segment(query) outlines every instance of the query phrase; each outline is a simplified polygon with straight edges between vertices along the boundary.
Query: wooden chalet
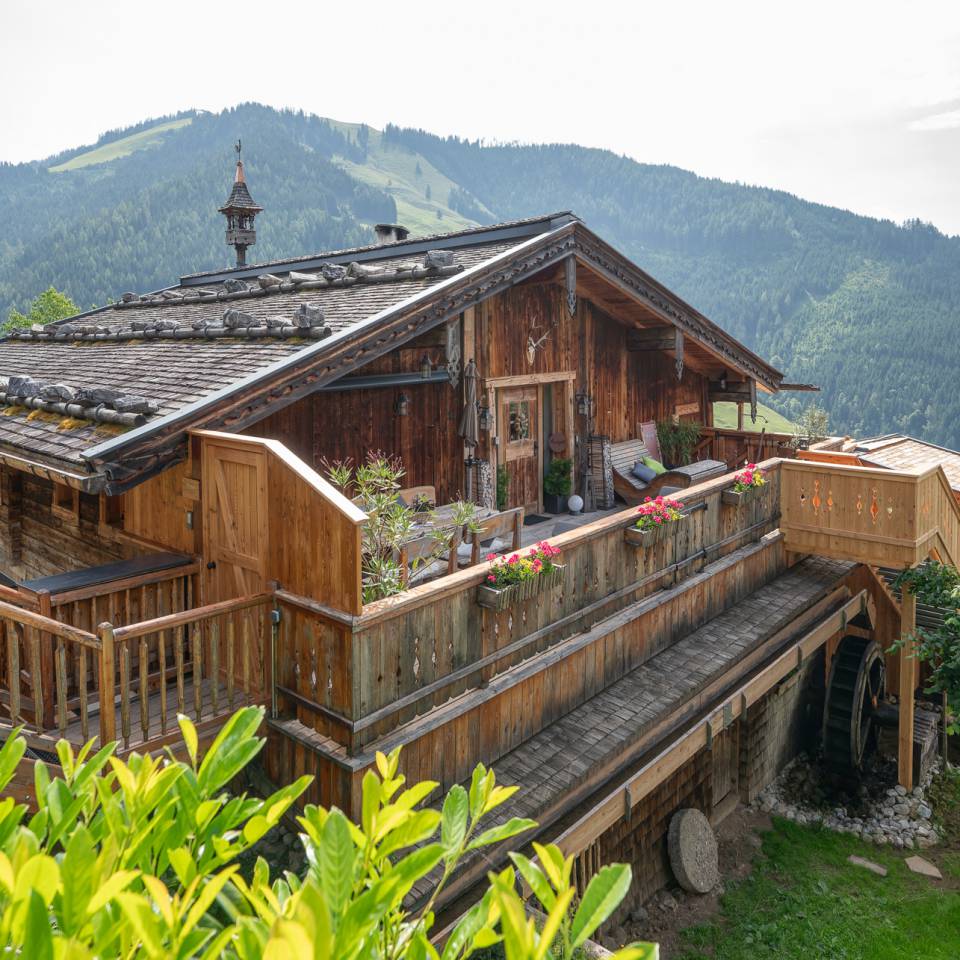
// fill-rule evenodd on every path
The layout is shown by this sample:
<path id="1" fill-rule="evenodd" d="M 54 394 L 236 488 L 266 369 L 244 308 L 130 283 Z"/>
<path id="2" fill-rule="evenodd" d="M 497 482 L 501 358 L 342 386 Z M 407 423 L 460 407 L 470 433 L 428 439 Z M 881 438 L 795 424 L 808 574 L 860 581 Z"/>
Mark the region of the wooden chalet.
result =
<path id="1" fill-rule="evenodd" d="M 179 284 L 0 340 L 0 462 L 2 525 L 0 540 L 0 727 L 25 722 L 34 756 L 50 757 L 57 737 L 119 739 L 122 753 L 179 742 L 175 713 L 189 713 L 208 739 L 241 702 L 268 705 L 267 776 L 277 782 L 312 772 L 311 800 L 358 812 L 360 782 L 377 751 L 403 744 L 407 775 L 458 783 L 482 760 L 523 788 L 503 814 L 532 816 L 588 870 L 609 859 L 631 858 L 642 866 L 638 896 L 666 881 L 665 828 L 672 811 L 691 805 L 717 817 L 740 797 L 754 797 L 801 744 L 796 718 L 811 695 L 823 699 L 834 653 L 848 637 L 875 638 L 883 650 L 912 623 L 912 605 L 895 597 L 876 569 L 915 565 L 933 552 L 955 563 L 960 556 L 960 509 L 941 468 L 867 467 L 815 449 L 794 460 L 788 438 L 712 428 L 712 401 L 730 398 L 747 407 L 782 384 L 781 374 L 631 262 L 571 213 L 558 214 L 425 238 L 385 225 L 369 247 L 182 277 Z M 367 515 L 323 478 L 323 462 L 363 458 L 375 449 L 402 459 L 409 487 L 430 487 L 438 505 L 467 495 L 496 518 L 513 510 L 542 514 L 544 473 L 555 456 L 573 460 L 574 488 L 588 501 L 585 515 L 519 529 L 525 543 L 545 532 L 562 553 L 563 574 L 555 589 L 500 611 L 477 604 L 489 564 L 481 560 L 385 599 L 363 603 L 361 542 Z M 636 508 L 615 502 L 617 457 L 656 421 L 674 417 L 704 424 L 677 534 L 647 548 L 627 538 Z M 900 779 L 912 784 L 914 661 L 887 658 L 900 698 Z M 239 260 L 256 239 L 246 186 L 224 209 Z M 729 504 L 730 470 L 762 458 L 768 482 L 750 503 Z M 464 895 L 490 866 L 480 859 L 467 863 L 449 895 Z M 507 467 L 506 510 L 495 510 L 496 468 Z M 478 435 L 465 437 L 462 422 L 476 388 Z"/>

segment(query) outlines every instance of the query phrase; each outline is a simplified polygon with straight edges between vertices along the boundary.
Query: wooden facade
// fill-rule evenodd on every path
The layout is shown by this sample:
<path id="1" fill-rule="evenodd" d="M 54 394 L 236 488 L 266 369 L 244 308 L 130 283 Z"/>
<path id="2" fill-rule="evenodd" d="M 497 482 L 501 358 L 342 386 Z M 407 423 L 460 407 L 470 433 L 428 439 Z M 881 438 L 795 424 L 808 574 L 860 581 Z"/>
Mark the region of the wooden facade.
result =
<path id="1" fill-rule="evenodd" d="M 450 280 L 435 304 L 337 342 L 329 357 L 224 400 L 222 410 L 198 420 L 181 446 L 150 437 L 145 455 L 119 474 L 129 489 L 110 497 L 7 468 L 0 473 L 0 562 L 22 580 L 123 561 L 168 558 L 167 566 L 59 591 L 0 585 L 0 681 L 9 719 L 27 721 L 33 745 L 48 750 L 56 737 L 121 739 L 123 751 L 153 749 L 176 741 L 175 711 L 190 713 L 208 738 L 240 702 L 268 707 L 266 771 L 279 784 L 310 772 L 309 800 L 359 814 L 360 784 L 377 751 L 401 746 L 407 778 L 460 783 L 477 763 L 507 764 L 538 737 L 560 756 L 559 725 L 762 591 L 741 648 L 727 635 L 711 636 L 671 670 L 687 683 L 683 697 L 633 729 L 618 752 L 604 742 L 604 723 L 638 716 L 655 698 L 619 701 L 578 731 L 598 752 L 578 759 L 563 790 L 544 773 L 526 809 L 546 831 L 585 804 L 590 811 L 559 833 L 564 849 L 593 864 L 613 835 L 634 839 L 630 813 L 668 804 L 669 787 L 715 806 L 745 783 L 735 759 L 755 731 L 747 711 L 812 659 L 825 668 L 851 621 L 886 646 L 912 622 L 871 566 L 911 566 L 930 554 L 960 560 L 960 511 L 942 471 L 867 470 L 831 455 L 794 462 L 790 437 L 714 429 L 711 404 L 720 392 L 755 402 L 758 381 L 771 370 L 653 282 L 626 271 L 622 259 L 570 227 L 477 276 Z M 636 508 L 619 509 L 551 538 L 564 564 L 553 591 L 498 612 L 476 602 L 490 568 L 485 561 L 385 599 L 364 603 L 362 573 L 364 512 L 324 480 L 324 465 L 379 452 L 402 461 L 405 487 L 433 486 L 440 504 L 466 495 L 468 457 L 508 471 L 507 506 L 542 511 L 544 475 L 553 457 L 571 458 L 576 490 L 589 444 L 640 439 L 641 424 L 672 419 L 696 421 L 704 428 L 697 456 L 735 467 L 763 459 L 768 483 L 742 506 L 725 499 L 729 473 L 682 491 L 686 515 L 672 536 L 646 547 L 627 536 Z M 472 449 L 459 433 L 466 393 L 464 366 L 473 360 L 485 426 Z M 901 658 L 891 665 L 903 702 L 913 704 L 913 666 Z M 901 712 L 901 760 L 911 739 L 910 708 Z M 452 892 L 489 867 L 472 862 Z M 244 288 L 245 305 L 275 295 Z M 522 758 L 514 778 L 539 775 Z"/>
<path id="2" fill-rule="evenodd" d="M 575 460 L 578 442 L 591 433 L 603 435 L 615 442 L 639 437 L 639 423 L 679 417 L 712 427 L 712 407 L 708 399 L 709 375 L 687 365 L 678 379 L 674 357 L 662 352 L 630 349 L 630 324 L 621 323 L 585 297 L 579 297 L 575 314 L 569 313 L 564 287 L 552 282 L 532 282 L 507 290 L 464 312 L 457 329 L 462 359 L 477 361 L 480 401 L 491 411 L 493 429 L 482 434 L 473 455 L 509 470 L 508 507 L 525 506 L 532 513 L 542 508 L 542 477 L 550 462 L 550 437 L 554 455 Z M 315 468 L 338 461 L 361 462 L 370 451 L 380 451 L 403 461 L 405 486 L 434 485 L 439 503 L 465 495 L 465 448 L 457 430 L 464 404 L 462 378 L 456 388 L 445 382 L 411 382 L 374 388 L 318 391 L 249 427 L 246 434 L 277 439 Z M 363 368 L 363 375 L 418 374 L 425 356 L 433 370 L 443 369 L 443 340 L 433 330 Z M 510 406 L 523 411 L 524 437 L 510 440 Z M 593 419 L 576 415 L 576 394 L 587 393 L 593 401 Z M 398 415 L 397 406 L 401 393 L 410 401 L 407 415 Z"/>

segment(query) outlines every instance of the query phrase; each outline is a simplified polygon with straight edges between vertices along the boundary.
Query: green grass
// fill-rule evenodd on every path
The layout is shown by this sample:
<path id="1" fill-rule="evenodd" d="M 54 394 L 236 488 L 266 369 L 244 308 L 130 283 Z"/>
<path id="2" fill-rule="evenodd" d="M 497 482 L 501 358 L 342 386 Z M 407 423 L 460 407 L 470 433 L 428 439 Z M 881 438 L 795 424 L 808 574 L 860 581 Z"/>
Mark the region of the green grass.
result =
<path id="1" fill-rule="evenodd" d="M 795 430 L 794 424 L 773 409 L 758 402 L 758 414 L 756 423 L 752 422 L 749 415 L 749 409 L 745 407 L 744 422 L 744 429 L 748 431 L 760 432 L 764 428 L 770 433 L 778 433 L 793 434 Z M 732 402 L 715 402 L 714 406 L 714 424 L 717 428 L 728 429 L 737 429 L 737 405 Z"/>
<path id="2" fill-rule="evenodd" d="M 95 164 L 107 162 L 156 145 L 164 134 L 181 128 L 193 122 L 191 116 L 160 124 L 124 138 L 108 143 L 76 156 L 65 162 L 49 168 L 49 171 L 55 173 L 66 172 Z"/>
<path id="3" fill-rule="evenodd" d="M 422 156 L 402 147 L 384 145 L 381 131 L 368 127 L 369 136 L 365 163 L 357 163 L 341 157 L 336 160 L 350 175 L 393 196 L 397 206 L 398 221 L 410 229 L 415 236 L 457 230 L 477 225 L 473 221 L 447 207 L 450 190 L 457 184 L 441 173 Z M 359 125 L 330 120 L 332 126 L 354 139 Z M 425 196 L 429 185 L 430 199 Z"/>
<path id="4" fill-rule="evenodd" d="M 764 835 L 762 850 L 749 877 L 723 895 L 721 915 L 713 922 L 688 929 L 683 934 L 685 945 L 675 960 L 800 960 L 949 960 L 960 956 L 960 895 L 955 888 L 960 877 L 960 856 L 948 854 L 938 859 L 951 890 L 910 872 L 903 863 L 904 854 L 866 844 L 852 837 L 775 819 L 773 830 Z M 889 876 L 883 878 L 846 862 L 849 854 L 857 854 L 887 867 Z"/>

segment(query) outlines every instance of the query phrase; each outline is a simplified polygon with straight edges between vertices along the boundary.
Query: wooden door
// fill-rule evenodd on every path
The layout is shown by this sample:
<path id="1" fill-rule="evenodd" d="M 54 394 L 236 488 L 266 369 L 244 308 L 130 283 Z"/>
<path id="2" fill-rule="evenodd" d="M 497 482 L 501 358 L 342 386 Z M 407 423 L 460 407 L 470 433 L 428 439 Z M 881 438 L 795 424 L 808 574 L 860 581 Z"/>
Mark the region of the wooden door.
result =
<path id="1" fill-rule="evenodd" d="M 538 512 L 541 508 L 542 467 L 540 438 L 539 391 L 536 385 L 506 389 L 500 391 L 501 459 L 508 471 L 508 507 L 523 507 L 527 514 Z"/>
<path id="2" fill-rule="evenodd" d="M 268 516 L 266 499 L 267 465 L 265 451 L 240 442 L 234 445 L 229 440 L 204 438 L 202 448 L 202 490 L 204 557 L 206 563 L 205 602 L 209 603 L 259 593 L 265 588 L 267 578 Z"/>

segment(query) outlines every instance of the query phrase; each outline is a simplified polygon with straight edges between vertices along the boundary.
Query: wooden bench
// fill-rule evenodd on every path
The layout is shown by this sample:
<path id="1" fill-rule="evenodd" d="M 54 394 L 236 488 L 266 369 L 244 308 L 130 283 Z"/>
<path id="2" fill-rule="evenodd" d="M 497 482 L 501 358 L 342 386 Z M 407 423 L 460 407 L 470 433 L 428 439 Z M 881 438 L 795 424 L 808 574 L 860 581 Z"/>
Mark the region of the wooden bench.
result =
<path id="1" fill-rule="evenodd" d="M 645 498 L 676 492 L 729 471 L 725 462 L 713 460 L 702 460 L 660 474 L 646 484 L 632 474 L 634 464 L 647 456 L 662 463 L 662 459 L 655 422 L 649 421 L 640 424 L 640 438 L 610 445 L 615 491 L 629 505 L 639 505 Z"/>

